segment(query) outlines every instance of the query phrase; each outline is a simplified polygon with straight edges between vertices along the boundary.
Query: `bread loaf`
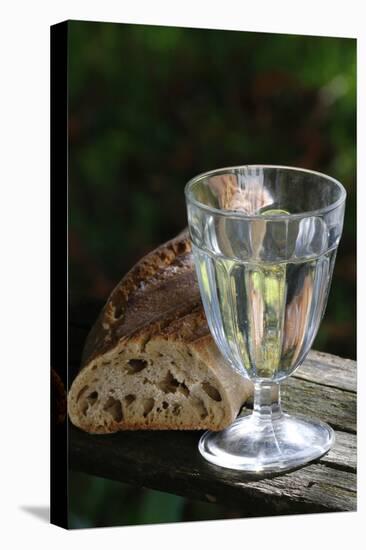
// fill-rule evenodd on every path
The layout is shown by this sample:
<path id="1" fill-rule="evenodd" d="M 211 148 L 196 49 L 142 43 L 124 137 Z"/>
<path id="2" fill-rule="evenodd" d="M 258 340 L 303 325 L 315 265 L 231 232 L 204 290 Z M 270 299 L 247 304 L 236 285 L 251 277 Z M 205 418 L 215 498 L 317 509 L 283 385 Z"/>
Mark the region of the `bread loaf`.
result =
<path id="1" fill-rule="evenodd" d="M 68 411 L 72 423 L 89 433 L 106 433 L 130 429 L 200 429 L 221 430 L 235 419 L 242 405 L 252 391 L 252 385 L 224 361 L 210 334 L 202 306 L 192 258 L 190 240 L 186 231 L 164 244 L 146 256 L 124 277 L 111 294 L 87 339 L 82 358 L 82 368 L 71 386 L 68 397 Z"/>

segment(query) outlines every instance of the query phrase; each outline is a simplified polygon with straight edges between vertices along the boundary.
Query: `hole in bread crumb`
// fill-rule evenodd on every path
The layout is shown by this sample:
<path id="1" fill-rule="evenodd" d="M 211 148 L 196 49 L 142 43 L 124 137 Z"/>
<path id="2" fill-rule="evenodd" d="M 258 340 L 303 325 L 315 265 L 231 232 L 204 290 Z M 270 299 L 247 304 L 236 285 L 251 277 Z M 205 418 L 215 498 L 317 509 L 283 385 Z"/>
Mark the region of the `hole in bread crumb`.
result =
<path id="1" fill-rule="evenodd" d="M 156 401 L 152 398 L 148 398 L 143 400 L 143 410 L 144 408 L 143 416 L 145 417 L 150 413 L 154 406 L 155 402 Z"/>
<path id="2" fill-rule="evenodd" d="M 169 404 L 165 401 L 163 401 L 162 405 L 163 409 L 167 409 L 169 406 Z"/>
<path id="3" fill-rule="evenodd" d="M 130 359 L 127 364 L 126 369 L 127 367 L 127 373 L 129 374 L 133 374 L 137 373 L 141 371 L 145 368 L 147 367 L 147 361 L 140 359 Z"/>
<path id="4" fill-rule="evenodd" d="M 120 422 L 123 418 L 121 402 L 117 400 L 110 396 L 106 402 L 103 408 L 103 410 L 110 414 L 112 417 L 116 422 Z"/>
<path id="5" fill-rule="evenodd" d="M 178 389 L 178 391 L 182 393 L 185 397 L 188 397 L 190 393 L 189 389 L 188 388 L 184 383 L 180 383 Z"/>
<path id="6" fill-rule="evenodd" d="M 180 384 L 178 380 L 175 379 L 175 378 L 169 370 L 165 378 L 161 380 L 158 384 L 158 387 L 165 393 L 175 393 Z"/>
<path id="7" fill-rule="evenodd" d="M 175 404 L 173 408 L 172 413 L 174 416 L 178 416 L 180 412 L 182 407 L 181 406 L 180 404 Z"/>
<path id="8" fill-rule="evenodd" d="M 196 397 L 194 397 L 191 402 L 193 406 L 196 410 L 202 420 L 208 416 L 208 412 L 202 400 Z"/>
<path id="9" fill-rule="evenodd" d="M 91 369 L 92 371 L 96 370 L 96 369 L 98 365 L 96 363 Z"/>
<path id="10" fill-rule="evenodd" d="M 187 398 L 190 392 L 188 388 L 185 383 L 181 383 L 174 377 L 169 370 L 166 377 L 158 383 L 158 387 L 165 393 L 174 393 L 177 391 L 181 393 Z"/>
<path id="11" fill-rule="evenodd" d="M 97 400 L 98 396 L 98 392 L 97 391 L 93 391 L 92 393 L 88 395 L 87 400 L 91 406 L 93 406 Z"/>
<path id="12" fill-rule="evenodd" d="M 192 359 L 193 355 L 189 350 L 188 353 L 189 357 L 191 357 Z"/>
<path id="13" fill-rule="evenodd" d="M 202 387 L 206 394 L 211 398 L 216 401 L 220 401 L 223 399 L 222 398 L 218 390 L 208 382 L 204 382 L 203 384 L 202 382 Z"/>
<path id="14" fill-rule="evenodd" d="M 126 395 L 124 399 L 126 403 L 127 406 L 129 406 L 132 402 L 136 400 L 136 396 L 132 394 L 127 394 L 129 395 Z"/>
<path id="15" fill-rule="evenodd" d="M 76 402 L 78 402 L 81 396 L 85 393 L 89 386 L 87 385 L 83 387 L 78 393 L 76 398 Z"/>
<path id="16" fill-rule="evenodd" d="M 163 354 L 159 352 L 158 355 L 158 357 L 163 357 Z"/>

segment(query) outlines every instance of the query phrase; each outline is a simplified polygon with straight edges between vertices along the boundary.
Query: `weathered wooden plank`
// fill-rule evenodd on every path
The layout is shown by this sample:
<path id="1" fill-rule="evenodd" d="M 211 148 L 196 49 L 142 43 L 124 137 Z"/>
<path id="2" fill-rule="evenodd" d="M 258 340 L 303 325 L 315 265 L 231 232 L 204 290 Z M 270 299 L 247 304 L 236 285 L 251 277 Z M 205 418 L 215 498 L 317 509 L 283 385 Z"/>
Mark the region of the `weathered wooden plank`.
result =
<path id="1" fill-rule="evenodd" d="M 322 385 L 305 380 L 290 377 L 283 383 L 281 388 L 283 408 L 290 413 L 295 414 L 297 413 L 322 420 L 328 423 L 335 429 L 352 433 L 356 433 L 356 394 L 352 392 L 344 391 L 337 388 Z"/>
<path id="2" fill-rule="evenodd" d="M 355 434 L 337 431 L 335 444 L 330 451 L 321 458 L 319 462 L 340 469 L 347 471 L 355 472 L 357 467 L 357 438 Z"/>
<path id="3" fill-rule="evenodd" d="M 275 495 L 284 501 L 280 505 L 283 511 L 283 507 L 291 501 L 292 506 L 309 504 L 310 506 L 314 505 L 334 510 L 355 510 L 356 482 L 356 478 L 355 474 L 346 473 L 342 471 L 338 471 L 321 464 L 312 464 L 304 468 L 279 476 L 255 482 L 241 483 L 244 489 L 247 485 L 259 491 L 264 498 L 269 498 L 273 499 Z"/>
<path id="4" fill-rule="evenodd" d="M 231 470 L 219 468 L 206 462 L 198 452 L 198 440 L 202 432 L 182 432 L 176 431 L 162 432 L 125 432 L 104 436 L 92 436 L 70 426 L 70 464 L 72 468 L 96 475 L 177 494 L 199 500 L 235 504 L 247 515 L 258 515 L 299 513 L 329 511 L 352 510 L 356 509 L 356 477 L 354 473 L 336 469 L 324 463 L 315 463 L 288 473 L 262 479 Z M 337 455 L 332 460 L 337 461 Z"/>
<path id="5" fill-rule="evenodd" d="M 292 377 L 299 378 L 349 391 L 356 392 L 357 386 L 357 375 L 356 362 L 352 360 L 342 358 L 325 353 L 311 350 L 303 363 L 295 372 Z"/>

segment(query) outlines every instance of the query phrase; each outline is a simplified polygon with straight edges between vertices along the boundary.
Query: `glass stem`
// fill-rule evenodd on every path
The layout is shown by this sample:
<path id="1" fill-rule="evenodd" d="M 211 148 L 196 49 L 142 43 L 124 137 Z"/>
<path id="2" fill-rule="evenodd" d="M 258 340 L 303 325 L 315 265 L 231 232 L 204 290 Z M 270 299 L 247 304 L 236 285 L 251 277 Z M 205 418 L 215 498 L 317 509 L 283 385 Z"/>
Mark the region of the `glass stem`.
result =
<path id="1" fill-rule="evenodd" d="M 282 415 L 280 392 L 280 384 L 278 383 L 264 381 L 266 382 L 254 382 L 254 394 L 253 419 L 259 421 L 272 421 L 281 417 Z"/>

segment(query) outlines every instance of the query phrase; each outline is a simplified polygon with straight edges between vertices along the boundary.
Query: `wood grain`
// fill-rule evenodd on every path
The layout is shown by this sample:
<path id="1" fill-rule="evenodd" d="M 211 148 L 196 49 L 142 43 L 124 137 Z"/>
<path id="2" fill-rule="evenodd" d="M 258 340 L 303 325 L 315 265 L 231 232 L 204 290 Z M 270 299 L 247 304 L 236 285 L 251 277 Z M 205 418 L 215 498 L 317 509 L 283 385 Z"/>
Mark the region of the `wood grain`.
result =
<path id="1" fill-rule="evenodd" d="M 90 435 L 79 430 L 69 423 L 69 464 L 72 469 L 99 476 L 184 496 L 193 499 L 236 506 L 242 517 L 272 515 L 356 510 L 356 362 L 312 350 L 304 363 L 282 386 L 282 401 L 284 410 L 293 413 L 304 414 L 328 422 L 336 431 L 336 443 L 329 453 L 306 466 L 281 475 L 261 477 L 249 476 L 237 471 L 220 468 L 206 462 L 199 453 L 197 447 L 202 431 L 148 431 L 124 432 L 108 435 Z M 74 329 L 70 357 L 76 373 L 83 339 L 87 332 L 86 324 L 80 324 Z"/>
<path id="2" fill-rule="evenodd" d="M 349 359 L 346 359 L 325 353 L 312 350 L 309 353 L 305 361 L 294 373 L 293 377 L 311 381 L 316 383 L 354 392 L 357 390 L 357 377 L 356 362 Z"/>
<path id="3" fill-rule="evenodd" d="M 94 436 L 70 427 L 70 463 L 72 468 L 95 475 L 177 494 L 193 499 L 237 505 L 249 515 L 265 515 L 269 513 L 297 513 L 325 511 L 355 510 L 356 476 L 351 460 L 350 470 L 345 471 L 341 452 L 345 447 L 338 442 L 338 447 L 328 459 L 323 459 L 307 466 L 285 474 L 261 479 L 247 476 L 235 471 L 219 468 L 206 462 L 199 454 L 197 446 L 201 432 L 127 432 L 104 436 Z"/>

